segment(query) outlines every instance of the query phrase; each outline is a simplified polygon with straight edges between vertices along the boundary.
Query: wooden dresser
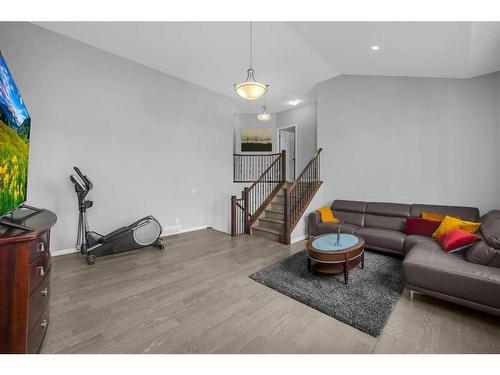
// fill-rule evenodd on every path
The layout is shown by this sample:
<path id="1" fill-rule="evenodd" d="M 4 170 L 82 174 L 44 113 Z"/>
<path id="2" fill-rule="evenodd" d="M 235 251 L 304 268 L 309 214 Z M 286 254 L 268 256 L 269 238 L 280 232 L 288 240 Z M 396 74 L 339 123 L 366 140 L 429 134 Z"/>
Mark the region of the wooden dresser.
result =
<path id="1" fill-rule="evenodd" d="M 17 223 L 36 229 L 31 232 L 25 232 L 0 226 L 0 353 L 35 353 L 39 351 L 49 324 L 49 310 L 51 265 L 50 242 L 50 230 L 57 220 L 55 213 L 46 210 L 36 214 L 28 210 L 18 210 L 13 213 L 13 218 Z"/>

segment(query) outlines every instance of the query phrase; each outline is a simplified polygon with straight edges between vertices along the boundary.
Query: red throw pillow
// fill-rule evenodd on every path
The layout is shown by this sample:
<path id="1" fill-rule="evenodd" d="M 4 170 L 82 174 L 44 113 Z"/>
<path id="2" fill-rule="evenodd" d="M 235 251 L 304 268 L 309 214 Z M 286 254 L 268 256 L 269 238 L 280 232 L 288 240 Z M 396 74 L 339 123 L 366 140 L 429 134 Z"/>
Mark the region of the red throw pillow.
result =
<path id="1" fill-rule="evenodd" d="M 442 222 L 430 220 L 417 217 L 407 217 L 406 222 L 406 227 L 405 231 L 407 235 L 412 235 L 412 234 L 425 236 L 432 237 L 432 235 L 440 225 Z"/>
<path id="2" fill-rule="evenodd" d="M 453 229 L 444 233 L 438 240 L 438 241 L 446 252 L 451 252 L 460 250 L 465 248 L 477 241 L 482 239 L 476 235 L 466 231 L 462 229 Z"/>

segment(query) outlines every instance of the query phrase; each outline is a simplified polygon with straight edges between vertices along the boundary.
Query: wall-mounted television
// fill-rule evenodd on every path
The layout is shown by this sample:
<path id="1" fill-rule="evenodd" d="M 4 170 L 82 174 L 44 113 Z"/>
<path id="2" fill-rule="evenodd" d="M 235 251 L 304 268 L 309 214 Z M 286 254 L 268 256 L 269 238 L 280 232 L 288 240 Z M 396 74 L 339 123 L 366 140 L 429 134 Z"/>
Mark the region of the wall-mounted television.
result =
<path id="1" fill-rule="evenodd" d="M 4 58 L 0 50 L 0 217 L 13 210 L 26 201 L 27 189 L 29 148 L 30 128 L 30 117 Z"/>

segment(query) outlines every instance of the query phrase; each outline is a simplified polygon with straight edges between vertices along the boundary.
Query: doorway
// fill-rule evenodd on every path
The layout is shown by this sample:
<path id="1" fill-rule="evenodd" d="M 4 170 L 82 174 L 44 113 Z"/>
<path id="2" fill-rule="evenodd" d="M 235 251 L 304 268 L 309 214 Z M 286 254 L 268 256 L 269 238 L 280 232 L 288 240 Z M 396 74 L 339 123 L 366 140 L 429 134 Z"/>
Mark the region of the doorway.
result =
<path id="1" fill-rule="evenodd" d="M 287 181 L 294 181 L 296 177 L 296 165 L 297 143 L 297 129 L 295 124 L 290 126 L 282 127 L 277 129 L 278 133 L 278 141 L 279 151 L 286 150 L 286 177 Z"/>

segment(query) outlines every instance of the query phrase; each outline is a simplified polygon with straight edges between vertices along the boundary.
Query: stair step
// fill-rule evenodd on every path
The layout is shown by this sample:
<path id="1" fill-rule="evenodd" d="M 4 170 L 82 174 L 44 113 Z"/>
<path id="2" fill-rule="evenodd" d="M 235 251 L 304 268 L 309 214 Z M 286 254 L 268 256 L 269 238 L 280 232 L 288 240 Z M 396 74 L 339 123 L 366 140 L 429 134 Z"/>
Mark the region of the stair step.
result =
<path id="1" fill-rule="evenodd" d="M 252 235 L 259 237 L 268 239 L 274 241 L 279 242 L 281 236 L 281 232 L 280 231 L 260 226 L 256 226 L 252 227 Z"/>
<path id="2" fill-rule="evenodd" d="M 284 222 L 283 217 L 282 217 L 278 219 L 262 217 L 258 220 L 264 220 L 262 221 L 270 222 L 280 224 L 284 224 Z"/>
<path id="3" fill-rule="evenodd" d="M 273 200 L 272 202 L 277 203 L 285 204 L 284 203 L 284 196 L 277 195 Z"/>
<path id="4" fill-rule="evenodd" d="M 284 227 L 284 222 L 283 220 L 270 218 L 265 217 L 261 217 L 260 219 L 259 217 L 259 226 L 263 227 L 267 229 L 272 229 L 280 231 L 280 233 L 283 233 Z"/>
<path id="5" fill-rule="evenodd" d="M 283 212 L 284 212 L 284 203 L 274 202 L 275 201 L 271 202 L 270 208 L 273 210 L 277 210 Z"/>
<path id="6" fill-rule="evenodd" d="M 284 211 L 273 210 L 271 209 L 266 209 L 264 212 L 264 217 L 267 218 L 272 219 L 283 220 L 284 216 Z"/>

